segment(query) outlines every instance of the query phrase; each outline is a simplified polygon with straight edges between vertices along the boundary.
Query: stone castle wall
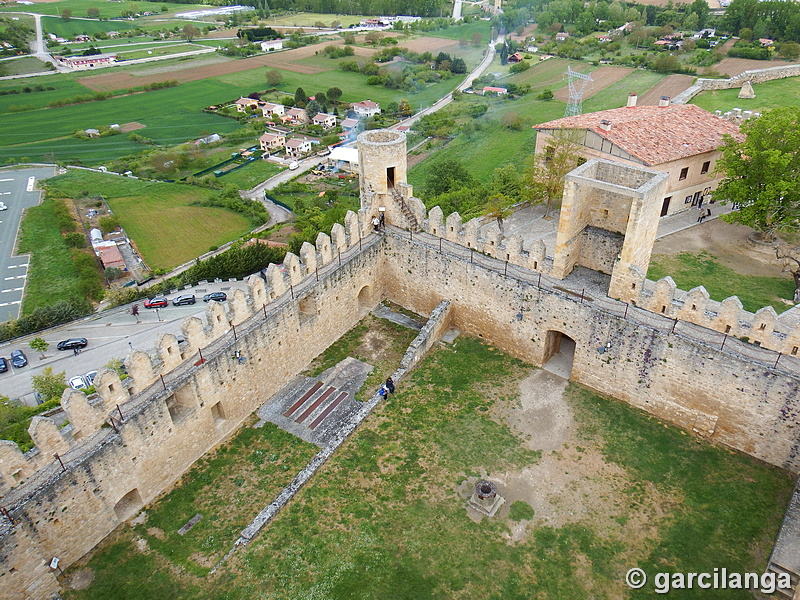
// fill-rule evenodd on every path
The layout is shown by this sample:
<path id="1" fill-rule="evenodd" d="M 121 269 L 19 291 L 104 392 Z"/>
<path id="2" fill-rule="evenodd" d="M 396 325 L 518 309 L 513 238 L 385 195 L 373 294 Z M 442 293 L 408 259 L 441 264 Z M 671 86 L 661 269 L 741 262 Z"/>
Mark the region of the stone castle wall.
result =
<path id="1" fill-rule="evenodd" d="M 686 104 L 696 95 L 702 91 L 737 88 L 741 87 L 746 80 L 753 84 L 800 75 L 800 64 L 788 64 L 780 66 L 762 69 L 749 70 L 730 78 L 724 79 L 714 79 L 698 78 L 693 85 L 671 99 L 672 104 Z"/>

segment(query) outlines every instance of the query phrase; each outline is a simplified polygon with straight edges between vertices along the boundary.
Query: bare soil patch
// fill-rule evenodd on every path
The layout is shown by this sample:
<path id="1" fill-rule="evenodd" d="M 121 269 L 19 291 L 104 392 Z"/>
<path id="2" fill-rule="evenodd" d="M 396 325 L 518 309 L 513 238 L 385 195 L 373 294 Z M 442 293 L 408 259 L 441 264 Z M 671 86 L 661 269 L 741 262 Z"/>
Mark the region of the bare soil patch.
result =
<path id="1" fill-rule="evenodd" d="M 66 582 L 66 587 L 73 590 L 85 590 L 90 586 L 94 578 L 94 573 L 91 569 L 83 568 L 70 575 Z"/>
<path id="2" fill-rule="evenodd" d="M 120 129 L 121 133 L 126 133 L 137 130 L 141 129 L 146 128 L 146 125 L 136 122 L 128 122 L 130 123 L 123 124 Z"/>
<path id="3" fill-rule="evenodd" d="M 588 98 L 617 82 L 621 80 L 634 70 L 626 67 L 609 67 L 605 66 L 597 69 L 590 74 L 593 80 L 587 88 L 584 99 Z M 568 85 L 557 90 L 554 94 L 555 99 L 565 102 L 569 101 L 569 92 Z"/>
<path id="4" fill-rule="evenodd" d="M 746 226 L 729 224 L 719 219 L 714 219 L 701 225 L 677 232 L 655 242 L 653 254 L 669 254 L 673 255 L 683 252 L 697 253 L 705 251 L 716 257 L 724 265 L 744 275 L 775 277 L 785 277 L 781 270 L 782 266 L 775 256 L 756 249 L 747 242 L 747 237 L 753 230 Z"/>
<path id="5" fill-rule="evenodd" d="M 693 84 L 695 77 L 687 75 L 675 75 L 666 76 L 662 81 L 639 97 L 638 102 L 639 105 L 658 105 L 659 101 L 662 96 L 666 96 L 672 98 L 689 88 Z"/>
<path id="6" fill-rule="evenodd" d="M 458 41 L 443 38 L 427 37 L 420 38 L 399 43 L 399 45 L 415 52 L 422 53 L 427 51 L 434 52 L 442 51 L 447 52 L 446 48 L 458 48 Z"/>
<path id="7" fill-rule="evenodd" d="M 766 61 L 738 58 L 726 57 L 719 62 L 706 69 L 712 70 L 730 77 L 736 76 L 748 70 L 764 69 L 789 64 L 781 60 Z"/>

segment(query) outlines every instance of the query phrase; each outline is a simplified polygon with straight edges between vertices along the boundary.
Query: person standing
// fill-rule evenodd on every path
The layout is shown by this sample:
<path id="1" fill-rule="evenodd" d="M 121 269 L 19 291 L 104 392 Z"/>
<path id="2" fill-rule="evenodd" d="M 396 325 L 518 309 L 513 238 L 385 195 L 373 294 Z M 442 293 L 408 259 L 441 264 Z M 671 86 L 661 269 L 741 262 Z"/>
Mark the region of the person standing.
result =
<path id="1" fill-rule="evenodd" d="M 395 386 L 392 378 L 391 376 L 386 379 L 385 385 L 389 392 L 389 393 L 394 394 L 395 390 Z"/>
<path id="2" fill-rule="evenodd" d="M 374 216 L 372 220 L 372 222 L 373 228 L 375 232 L 378 232 L 380 228 L 380 221 L 378 217 Z"/>
<path id="3" fill-rule="evenodd" d="M 379 227 L 381 230 L 385 230 L 385 213 L 381 211 L 379 219 Z"/>

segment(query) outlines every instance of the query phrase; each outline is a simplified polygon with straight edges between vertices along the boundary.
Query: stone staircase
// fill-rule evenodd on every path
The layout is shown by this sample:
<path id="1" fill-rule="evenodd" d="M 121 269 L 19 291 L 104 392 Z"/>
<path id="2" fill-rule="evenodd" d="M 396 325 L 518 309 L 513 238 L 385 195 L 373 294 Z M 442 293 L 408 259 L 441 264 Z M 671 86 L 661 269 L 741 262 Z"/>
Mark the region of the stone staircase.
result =
<path id="1" fill-rule="evenodd" d="M 772 573 L 776 574 L 776 580 L 778 575 L 784 574 L 788 574 L 791 581 L 791 585 L 790 589 L 783 589 L 779 588 L 774 591 L 775 597 L 783 599 L 792 600 L 799 597 L 798 594 L 798 583 L 800 583 L 800 575 L 771 561 L 766 570 L 767 573 Z"/>
<path id="2" fill-rule="evenodd" d="M 391 196 L 400 208 L 401 213 L 408 223 L 409 227 L 412 231 L 420 231 L 420 225 L 411 210 L 410 210 L 403 197 L 396 188 L 393 187 L 388 189 Z"/>

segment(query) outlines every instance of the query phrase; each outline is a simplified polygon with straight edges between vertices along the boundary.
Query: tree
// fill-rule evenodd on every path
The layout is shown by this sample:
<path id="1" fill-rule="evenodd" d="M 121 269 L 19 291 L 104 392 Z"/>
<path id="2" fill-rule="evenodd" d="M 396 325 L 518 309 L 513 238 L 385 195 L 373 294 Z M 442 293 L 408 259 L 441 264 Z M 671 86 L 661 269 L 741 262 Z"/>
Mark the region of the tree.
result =
<path id="1" fill-rule="evenodd" d="M 191 24 L 187 24 L 183 29 L 183 36 L 186 40 L 190 42 L 200 34 L 200 32 L 198 28 Z"/>
<path id="2" fill-rule="evenodd" d="M 326 96 L 330 102 L 334 103 L 338 102 L 344 92 L 338 87 L 331 87 L 326 91 Z"/>
<path id="3" fill-rule="evenodd" d="M 308 102 L 308 98 L 302 87 L 298 87 L 294 95 L 295 105 L 299 105 L 299 103 L 303 102 L 303 108 Z"/>
<path id="4" fill-rule="evenodd" d="M 791 40 L 790 42 L 785 42 L 780 48 L 780 56 L 785 59 L 789 61 L 793 61 L 800 57 L 800 44 Z"/>
<path id="5" fill-rule="evenodd" d="M 477 47 L 481 45 L 482 43 L 482 35 L 478 32 L 474 32 L 471 37 L 471 41 L 472 45 Z"/>
<path id="6" fill-rule="evenodd" d="M 579 141 L 582 134 L 582 130 L 559 130 L 554 133 L 545 150 L 529 167 L 528 175 L 532 185 L 530 191 L 534 200 L 546 203 L 547 207 L 545 217 L 547 218 L 553 206 L 561 200 L 564 188 L 564 176 L 585 161 L 579 154 Z"/>
<path id="7" fill-rule="evenodd" d="M 793 277 L 795 285 L 795 291 L 793 297 L 794 303 L 800 303 L 800 246 L 796 245 L 792 246 L 783 242 L 775 248 L 776 258 L 782 262 L 783 266 L 782 271 L 791 273 Z"/>
<path id="8" fill-rule="evenodd" d="M 500 230 L 501 238 L 504 237 L 504 219 L 512 214 L 511 205 L 514 204 L 514 200 L 502 194 L 495 194 L 488 199 L 486 206 L 486 211 L 483 216 L 495 219 Z"/>
<path id="9" fill-rule="evenodd" d="M 268 84 L 272 87 L 276 87 L 281 84 L 283 76 L 279 71 L 273 69 L 266 72 L 266 79 Z"/>
<path id="10" fill-rule="evenodd" d="M 413 111 L 410 104 L 407 99 L 402 99 L 398 105 L 398 109 L 400 116 L 407 117 L 412 115 Z"/>
<path id="11" fill-rule="evenodd" d="M 67 21 L 71 19 L 72 15 L 72 11 L 69 9 L 63 9 L 61 12 L 61 16 L 62 20 Z"/>
<path id="12" fill-rule="evenodd" d="M 783 107 L 765 112 L 760 118 L 745 121 L 740 132 L 746 136 L 743 141 L 738 141 L 731 136 L 725 136 L 721 157 L 717 162 L 716 171 L 724 173 L 725 177 L 713 193 L 714 197 L 721 200 L 723 204 L 732 203 L 740 208 L 722 217 L 727 222 L 746 225 L 758 231 L 761 239 L 771 241 L 778 230 L 796 226 L 800 213 L 800 107 Z"/>
<path id="13" fill-rule="evenodd" d="M 322 112 L 321 107 L 319 102 L 316 99 L 309 102 L 306 107 L 306 111 L 309 119 L 313 119 L 313 117 Z"/>
<path id="14" fill-rule="evenodd" d="M 43 371 L 41 375 L 36 375 L 32 376 L 32 388 L 46 401 L 56 399 L 60 399 L 63 392 L 67 387 L 65 372 L 53 373 L 51 367 L 46 367 Z"/>
<path id="15" fill-rule="evenodd" d="M 355 40 L 355 36 L 353 33 L 349 32 L 344 35 L 344 43 L 347 45 L 353 45 L 356 43 Z"/>
<path id="16" fill-rule="evenodd" d="M 87 9 L 87 15 L 89 18 L 98 19 L 100 18 L 100 12 L 99 8 L 91 7 Z"/>
<path id="17" fill-rule="evenodd" d="M 425 180 L 425 190 L 429 196 L 435 196 L 461 188 L 466 187 L 471 187 L 474 183 L 474 179 L 471 173 L 463 164 L 456 160 L 452 159 L 443 159 L 437 161 L 432 164 Z"/>
<path id="18" fill-rule="evenodd" d="M 98 222 L 100 228 L 103 233 L 109 233 L 115 230 L 119 227 L 119 223 L 117 219 L 112 215 L 107 215 L 100 218 Z"/>
<path id="19" fill-rule="evenodd" d="M 41 354 L 41 358 L 45 358 L 45 354 L 50 344 L 40 337 L 36 337 L 28 343 L 31 349 Z"/>

